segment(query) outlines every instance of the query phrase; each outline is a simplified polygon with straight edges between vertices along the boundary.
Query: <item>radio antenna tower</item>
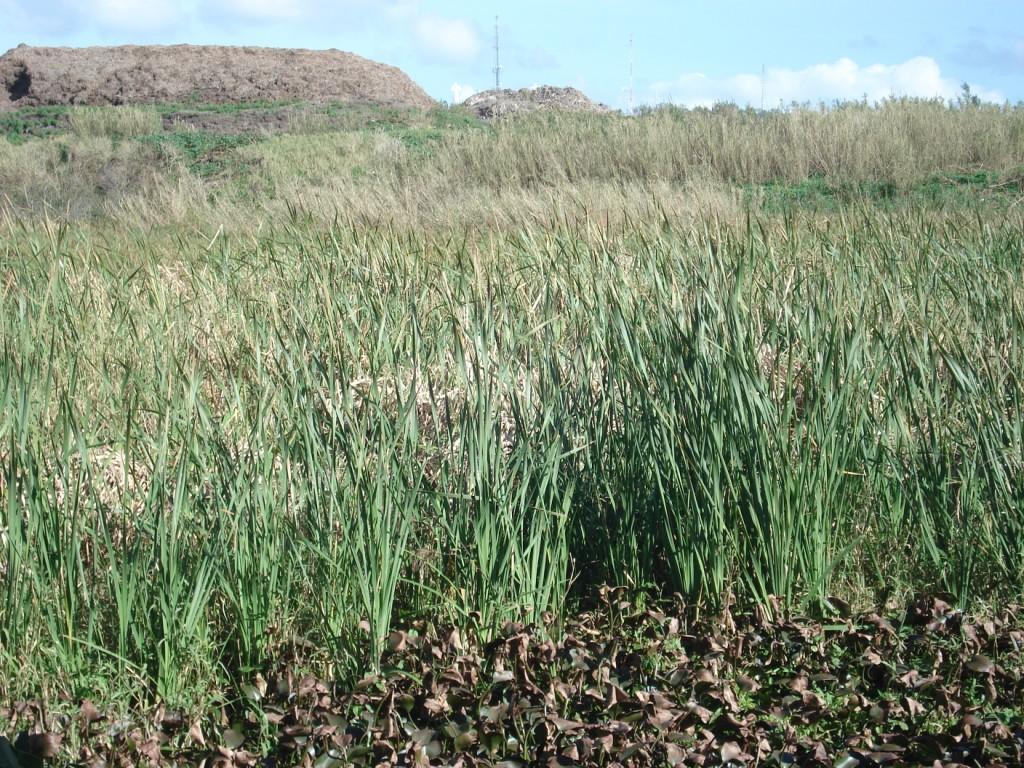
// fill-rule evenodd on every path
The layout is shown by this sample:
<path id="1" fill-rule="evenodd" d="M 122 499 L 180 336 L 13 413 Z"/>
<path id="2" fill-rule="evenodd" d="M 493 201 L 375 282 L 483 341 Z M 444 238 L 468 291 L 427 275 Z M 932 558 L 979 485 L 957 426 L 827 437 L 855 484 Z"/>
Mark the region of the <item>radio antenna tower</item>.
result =
<path id="1" fill-rule="evenodd" d="M 633 36 L 631 33 L 629 40 L 629 77 L 628 100 L 628 114 L 632 115 L 634 108 L 634 49 Z"/>
<path id="2" fill-rule="evenodd" d="M 766 86 L 766 69 L 764 64 L 762 65 L 761 82 L 761 112 L 764 112 L 765 108 Z"/>
<path id="3" fill-rule="evenodd" d="M 499 17 L 495 16 L 494 39 L 494 46 L 495 62 L 493 70 L 495 81 L 495 89 L 499 91 L 501 87 L 500 80 L 501 73 L 500 54 L 499 21 Z"/>

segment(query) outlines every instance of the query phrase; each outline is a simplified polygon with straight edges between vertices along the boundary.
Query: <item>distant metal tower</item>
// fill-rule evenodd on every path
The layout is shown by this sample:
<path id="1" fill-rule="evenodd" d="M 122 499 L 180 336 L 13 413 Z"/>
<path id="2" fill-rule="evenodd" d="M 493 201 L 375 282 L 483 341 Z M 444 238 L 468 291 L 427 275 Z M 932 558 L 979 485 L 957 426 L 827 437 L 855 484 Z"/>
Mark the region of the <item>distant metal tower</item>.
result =
<path id="1" fill-rule="evenodd" d="M 766 69 L 764 64 L 762 65 L 761 82 L 761 110 L 763 113 L 765 108 L 766 88 Z"/>
<path id="2" fill-rule="evenodd" d="M 494 40 L 494 46 L 495 62 L 493 70 L 495 81 L 495 89 L 499 91 L 501 87 L 500 80 L 501 73 L 500 54 L 499 19 L 499 17 L 495 15 Z"/>

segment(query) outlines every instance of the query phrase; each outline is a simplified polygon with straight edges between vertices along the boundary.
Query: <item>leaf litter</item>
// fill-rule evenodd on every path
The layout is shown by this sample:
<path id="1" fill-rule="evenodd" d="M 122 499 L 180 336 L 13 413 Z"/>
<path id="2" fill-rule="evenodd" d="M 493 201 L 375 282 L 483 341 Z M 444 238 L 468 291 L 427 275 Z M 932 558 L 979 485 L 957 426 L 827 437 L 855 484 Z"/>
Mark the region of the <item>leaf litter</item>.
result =
<path id="1" fill-rule="evenodd" d="M 160 707 L 153 715 L 128 722 L 105 715 L 93 700 L 81 701 L 74 716 L 48 714 L 43 701 L 0 706 L 0 721 L 11 740 L 0 739 L 0 767 L 17 768 L 63 760 L 86 766 L 304 766 L 308 768 L 391 765 L 513 768 L 517 766 L 700 766 L 811 765 L 844 768 L 887 765 L 994 766 L 1024 764 L 1024 626 L 1019 607 L 1005 607 L 998 617 L 975 621 L 940 599 L 917 599 L 900 616 L 867 615 L 830 624 L 806 619 L 769 620 L 759 611 L 702 616 L 679 601 L 653 603 L 630 597 L 623 589 L 605 589 L 602 603 L 557 627 L 509 623 L 489 639 L 415 622 L 389 635 L 381 672 L 349 685 L 300 674 L 300 659 L 288 659 L 238 685 L 234 702 L 198 719 Z"/>

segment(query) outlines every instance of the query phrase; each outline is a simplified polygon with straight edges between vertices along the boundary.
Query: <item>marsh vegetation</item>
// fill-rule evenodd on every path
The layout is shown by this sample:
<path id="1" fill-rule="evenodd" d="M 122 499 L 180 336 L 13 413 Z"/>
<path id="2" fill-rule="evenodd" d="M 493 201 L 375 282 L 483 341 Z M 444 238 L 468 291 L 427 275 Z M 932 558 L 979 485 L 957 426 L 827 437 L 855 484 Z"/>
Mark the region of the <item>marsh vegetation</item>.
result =
<path id="1" fill-rule="evenodd" d="M 518 621 L 555 641 L 592 605 L 618 616 L 604 584 L 703 616 L 750 615 L 776 630 L 796 615 L 831 620 L 901 610 L 921 593 L 944 598 L 933 617 L 996 616 L 1024 590 L 1024 171 L 1024 114 L 1018 109 L 895 102 L 783 113 L 659 110 L 637 117 L 552 115 L 485 125 L 457 112 L 360 114 L 341 126 L 320 108 L 294 133 L 229 135 L 163 128 L 156 111 L 74 111 L 41 137 L 0 140 L 0 701 L 44 700 L 70 711 L 89 698 L 113 714 L 173 709 L 195 724 L 214 712 L 259 710 L 250 681 L 287 670 L 350 686 L 369 673 L 388 673 L 404 640 L 457 633 L 475 648 L 506 641 Z M 1020 695 L 1020 647 L 999 661 L 1018 681 L 978 707 L 1010 730 L 1020 716 L 991 714 Z M 537 748 L 454 740 L 457 751 L 495 760 L 508 753 L 534 760 Z M 845 731 L 795 734 L 781 723 L 763 739 L 781 744 L 846 738 Z M 372 724 L 323 766 L 370 758 L 345 749 L 382 739 Z M 277 732 L 273 721 L 249 719 L 249 747 Z M 992 640 L 1015 625 L 1005 614 Z"/>

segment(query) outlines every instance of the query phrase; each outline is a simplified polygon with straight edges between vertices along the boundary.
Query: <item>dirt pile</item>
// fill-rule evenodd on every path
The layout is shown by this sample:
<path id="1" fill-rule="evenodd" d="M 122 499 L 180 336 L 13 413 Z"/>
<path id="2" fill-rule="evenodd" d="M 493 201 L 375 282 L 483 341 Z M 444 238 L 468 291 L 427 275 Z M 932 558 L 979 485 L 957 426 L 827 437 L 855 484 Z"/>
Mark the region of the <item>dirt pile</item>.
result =
<path id="1" fill-rule="evenodd" d="M 401 70 L 345 52 L 266 48 L 176 45 L 73 48 L 17 47 L 0 56 L 0 109 L 52 105 L 101 105 L 183 103 L 210 104 L 297 101 L 317 103 L 335 102 L 393 107 L 429 108 L 435 102 Z"/>
<path id="2" fill-rule="evenodd" d="M 464 101 L 463 105 L 484 119 L 497 118 L 519 113 L 531 112 L 541 110 L 556 110 L 599 113 L 611 111 L 607 106 L 593 102 L 585 94 L 574 88 L 565 88 L 550 86 L 515 90 L 506 89 L 485 91 L 474 95 Z"/>

